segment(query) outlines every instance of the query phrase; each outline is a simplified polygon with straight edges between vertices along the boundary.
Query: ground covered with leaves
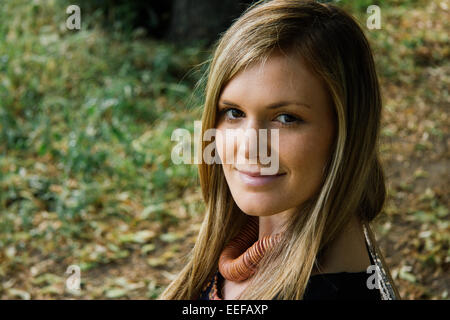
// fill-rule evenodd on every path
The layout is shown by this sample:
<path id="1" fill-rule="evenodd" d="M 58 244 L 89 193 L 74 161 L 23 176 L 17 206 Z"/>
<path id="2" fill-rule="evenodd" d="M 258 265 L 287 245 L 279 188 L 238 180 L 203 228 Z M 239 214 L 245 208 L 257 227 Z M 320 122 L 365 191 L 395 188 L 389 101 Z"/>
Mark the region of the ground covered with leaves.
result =
<path id="1" fill-rule="evenodd" d="M 84 18 L 82 31 L 70 31 L 65 28 L 65 3 L 53 1 L 19 1 L 5 0 L 0 11 L 0 299 L 154 299 L 181 268 L 198 232 L 203 210 L 195 165 L 174 165 L 171 160 L 172 133 L 175 128 L 186 128 L 193 132 L 194 120 L 200 120 L 199 98 L 191 94 L 204 68 L 198 65 L 210 57 L 210 51 L 193 47 L 178 48 L 169 44 L 152 40 L 140 29 L 126 34 L 100 28 L 95 15 Z M 365 26 L 369 1 L 338 1 L 359 19 L 372 45 L 382 86 L 384 105 L 381 144 L 381 154 L 387 177 L 389 198 L 383 211 L 374 224 L 377 237 L 402 297 L 408 299 L 448 299 L 450 289 L 449 204 L 449 114 L 449 1 L 398 1 L 381 4 L 382 30 L 368 30 Z M 71 264 L 81 267 L 81 290 L 77 293 L 68 291 L 66 270 Z"/>

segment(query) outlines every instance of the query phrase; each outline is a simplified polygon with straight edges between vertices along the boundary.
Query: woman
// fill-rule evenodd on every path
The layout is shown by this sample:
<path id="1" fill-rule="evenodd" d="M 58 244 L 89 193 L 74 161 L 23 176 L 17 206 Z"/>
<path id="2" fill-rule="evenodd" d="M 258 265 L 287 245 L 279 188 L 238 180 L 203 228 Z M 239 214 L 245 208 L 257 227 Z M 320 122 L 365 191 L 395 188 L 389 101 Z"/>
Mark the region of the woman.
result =
<path id="1" fill-rule="evenodd" d="M 199 164 L 199 173 L 206 214 L 189 261 L 177 277 L 162 294 L 161 299 L 395 299 L 399 297 L 375 243 L 369 224 L 381 210 L 386 196 L 384 177 L 377 154 L 377 148 L 381 111 L 381 101 L 378 82 L 370 47 L 363 33 L 353 18 L 335 6 L 306 1 L 275 0 L 253 4 L 219 40 L 209 69 L 204 112 L 202 118 L 202 130 L 216 129 L 218 133 L 239 129 L 276 129 L 280 140 L 276 151 L 279 162 L 278 171 L 269 176 L 262 175 L 263 164 L 259 159 L 248 165 L 251 156 L 248 150 L 243 154 L 238 151 L 252 142 L 245 137 L 232 142 L 222 133 L 214 140 L 221 163 Z M 379 266 L 373 278 L 381 280 L 371 283 L 370 265 Z M 209 142 L 202 141 L 201 155 Z"/>

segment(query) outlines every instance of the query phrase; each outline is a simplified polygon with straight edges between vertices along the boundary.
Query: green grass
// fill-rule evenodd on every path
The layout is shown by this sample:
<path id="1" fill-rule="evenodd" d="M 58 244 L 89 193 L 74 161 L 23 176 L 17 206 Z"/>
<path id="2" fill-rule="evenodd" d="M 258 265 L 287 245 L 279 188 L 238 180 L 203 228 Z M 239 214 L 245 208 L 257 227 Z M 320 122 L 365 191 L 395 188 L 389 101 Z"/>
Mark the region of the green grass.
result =
<path id="1" fill-rule="evenodd" d="M 172 146 L 171 133 L 175 128 L 187 126 L 199 117 L 198 100 L 192 92 L 199 75 L 197 65 L 207 57 L 199 48 L 178 48 L 172 45 L 139 38 L 138 33 L 124 34 L 110 34 L 98 28 L 69 31 L 64 28 L 66 16 L 64 3 L 47 2 L 30 6 L 28 1 L 6 1 L 2 5 L 0 31 L 0 169 L 0 231 L 0 250 L 16 243 L 18 234 L 41 240 L 50 234 L 62 241 L 79 238 L 85 241 L 96 241 L 91 221 L 113 217 L 130 221 L 133 217 L 119 207 L 118 193 L 127 191 L 129 201 L 135 201 L 144 207 L 177 199 L 196 180 L 196 167 L 187 165 L 172 166 L 170 156 Z M 37 220 L 45 211 L 59 223 L 57 228 L 50 226 L 38 228 Z M 52 252 L 30 240 L 28 250 L 35 249 L 46 255 Z M 9 261 L 4 261 L 0 267 L 0 275 L 4 276 L 11 270 Z"/>

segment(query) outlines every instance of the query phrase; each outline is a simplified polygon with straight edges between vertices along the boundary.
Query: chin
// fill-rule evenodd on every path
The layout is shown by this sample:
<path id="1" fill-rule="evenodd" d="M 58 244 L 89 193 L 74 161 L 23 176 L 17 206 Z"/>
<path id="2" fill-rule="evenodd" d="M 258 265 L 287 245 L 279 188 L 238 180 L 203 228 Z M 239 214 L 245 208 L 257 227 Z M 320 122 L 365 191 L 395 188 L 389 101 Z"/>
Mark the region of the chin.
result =
<path id="1" fill-rule="evenodd" d="M 270 197 L 264 197 L 258 196 L 252 197 L 250 196 L 245 199 L 241 199 L 238 197 L 234 197 L 235 201 L 237 205 L 245 214 L 253 216 L 269 216 L 283 211 L 287 209 L 280 204 L 276 203 L 276 201 Z"/>

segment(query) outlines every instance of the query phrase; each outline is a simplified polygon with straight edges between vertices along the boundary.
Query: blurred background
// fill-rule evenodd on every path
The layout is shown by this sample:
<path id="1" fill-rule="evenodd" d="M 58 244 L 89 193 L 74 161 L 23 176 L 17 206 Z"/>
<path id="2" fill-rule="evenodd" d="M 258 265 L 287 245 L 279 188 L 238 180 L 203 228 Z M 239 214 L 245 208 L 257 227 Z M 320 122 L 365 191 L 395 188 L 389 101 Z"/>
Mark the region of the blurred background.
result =
<path id="1" fill-rule="evenodd" d="M 171 160 L 171 134 L 175 128 L 185 128 L 193 132 L 194 121 L 201 118 L 202 86 L 196 87 L 211 55 L 213 42 L 252 1 L 238 0 L 180 0 L 162 1 L 80 0 L 76 2 L 50 0 L 0 0 L 0 299 L 155 299 L 182 267 L 186 256 L 193 246 L 203 215 L 196 165 L 174 165 Z M 381 0 L 334 1 L 358 19 L 372 45 L 382 88 L 384 107 L 380 149 L 388 184 L 388 202 L 374 224 L 378 240 L 402 297 L 408 299 L 449 299 L 450 288 L 449 205 L 449 90 L 450 85 L 449 40 L 450 5 L 448 0 Z M 81 30 L 68 30 L 66 7 L 75 3 L 81 7 Z M 381 30 L 366 28 L 367 7 L 373 3 L 381 7 Z M 78 265 L 81 272 L 80 291 L 71 293 L 66 286 L 69 265 Z"/>

